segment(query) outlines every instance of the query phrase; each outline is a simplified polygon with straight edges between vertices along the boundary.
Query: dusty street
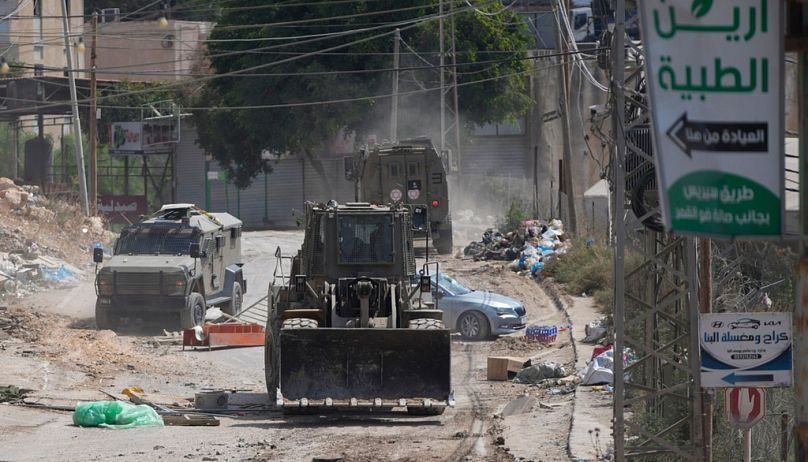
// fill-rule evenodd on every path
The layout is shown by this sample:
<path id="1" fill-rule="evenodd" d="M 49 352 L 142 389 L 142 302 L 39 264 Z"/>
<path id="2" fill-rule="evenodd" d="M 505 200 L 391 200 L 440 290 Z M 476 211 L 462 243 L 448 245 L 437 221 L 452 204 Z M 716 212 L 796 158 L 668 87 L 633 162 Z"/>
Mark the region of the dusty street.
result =
<path id="1" fill-rule="evenodd" d="M 563 331 L 553 347 L 523 341 L 523 332 L 489 341 L 463 342 L 455 335 L 452 347 L 452 377 L 457 406 L 438 417 L 411 417 L 401 413 L 288 417 L 275 412 L 221 418 L 220 427 L 173 427 L 118 430 L 73 427 L 70 413 L 0 404 L 0 461 L 48 460 L 268 460 L 305 461 L 314 459 L 356 461 L 403 460 L 523 460 L 546 461 L 569 460 L 567 448 L 574 394 L 551 394 L 550 388 L 486 380 L 486 358 L 491 355 L 524 357 L 560 363 L 572 370 L 576 360 L 569 331 Z M 165 398 L 167 404 L 191 397 L 203 388 L 236 389 L 253 398 L 265 392 L 262 348 L 184 351 L 178 345 L 162 345 L 143 334 L 95 330 L 93 316 L 95 297 L 91 279 L 72 287 L 40 293 L 21 300 L 6 301 L 0 316 L 14 320 L 0 329 L 0 360 L 4 367 L 0 382 L 34 390 L 29 398 L 47 404 L 71 406 L 80 400 L 107 400 L 100 390 L 117 395 L 126 386 L 139 386 L 151 394 Z M 474 290 L 491 290 L 523 301 L 531 324 L 565 325 L 565 318 L 535 280 L 509 271 L 501 262 L 475 262 L 447 256 L 440 267 Z M 247 305 L 263 296 L 274 267 L 274 250 L 279 245 L 290 254 L 303 240 L 300 232 L 261 231 L 244 234 L 244 267 L 249 286 Z"/>

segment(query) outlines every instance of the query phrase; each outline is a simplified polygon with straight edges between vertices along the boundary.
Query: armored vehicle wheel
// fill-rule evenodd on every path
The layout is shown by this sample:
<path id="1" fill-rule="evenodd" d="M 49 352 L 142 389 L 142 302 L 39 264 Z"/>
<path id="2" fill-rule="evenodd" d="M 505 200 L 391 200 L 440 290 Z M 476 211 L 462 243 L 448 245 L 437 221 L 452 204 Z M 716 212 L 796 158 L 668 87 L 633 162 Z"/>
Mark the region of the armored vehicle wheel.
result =
<path id="1" fill-rule="evenodd" d="M 449 238 L 441 238 L 433 241 L 433 245 L 436 249 L 437 253 L 442 255 L 451 254 L 453 250 L 453 241 L 451 237 Z"/>
<path id="2" fill-rule="evenodd" d="M 441 320 L 426 318 L 422 318 L 420 319 L 414 319 L 409 321 L 409 329 L 428 330 L 438 330 L 446 328 Z"/>
<path id="3" fill-rule="evenodd" d="M 482 340 L 488 338 L 490 334 L 490 327 L 488 321 L 484 315 L 476 311 L 469 311 L 462 314 L 457 322 L 457 329 L 460 333 L 463 339 L 468 340 Z"/>
<path id="4" fill-rule="evenodd" d="M 241 311 L 243 302 L 243 291 L 241 286 L 239 282 L 234 282 L 232 291 L 231 300 L 228 304 L 222 307 L 222 311 L 227 314 L 234 316 L 238 315 Z"/>
<path id="5" fill-rule="evenodd" d="M 188 298 L 186 308 L 181 312 L 180 319 L 180 325 L 181 329 L 187 329 L 203 325 L 206 311 L 206 307 L 204 297 L 198 293 L 191 293 Z"/>
<path id="6" fill-rule="evenodd" d="M 117 313 L 113 313 L 107 308 L 101 305 L 97 301 L 95 309 L 95 321 L 98 330 L 113 330 L 117 329 L 120 323 L 120 317 Z"/>
<path id="7" fill-rule="evenodd" d="M 285 329 L 297 329 L 314 328 L 318 328 L 319 324 L 317 320 L 308 318 L 291 318 L 283 321 L 282 328 Z"/>

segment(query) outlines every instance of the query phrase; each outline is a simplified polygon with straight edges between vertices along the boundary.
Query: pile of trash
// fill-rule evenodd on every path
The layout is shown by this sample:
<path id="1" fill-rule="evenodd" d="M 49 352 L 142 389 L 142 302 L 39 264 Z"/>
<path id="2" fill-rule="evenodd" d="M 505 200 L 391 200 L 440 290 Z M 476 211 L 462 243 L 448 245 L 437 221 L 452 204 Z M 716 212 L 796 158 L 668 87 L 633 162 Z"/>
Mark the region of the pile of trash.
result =
<path id="1" fill-rule="evenodd" d="M 34 242 L 26 247 L 25 253 L 0 253 L 0 300 L 8 298 L 19 298 L 38 291 L 58 286 L 76 283 L 83 277 L 83 272 L 61 260 L 37 254 L 38 248 Z"/>
<path id="2" fill-rule="evenodd" d="M 494 260 L 511 261 L 509 268 L 515 271 L 528 271 L 535 276 L 540 272 L 546 262 L 566 253 L 569 249 L 570 243 L 564 239 L 563 223 L 559 220 L 555 219 L 547 223 L 540 220 L 527 220 L 522 223 L 519 228 L 505 234 L 491 229 L 484 232 L 481 242 L 473 242 L 464 248 L 463 254 L 477 260 Z"/>

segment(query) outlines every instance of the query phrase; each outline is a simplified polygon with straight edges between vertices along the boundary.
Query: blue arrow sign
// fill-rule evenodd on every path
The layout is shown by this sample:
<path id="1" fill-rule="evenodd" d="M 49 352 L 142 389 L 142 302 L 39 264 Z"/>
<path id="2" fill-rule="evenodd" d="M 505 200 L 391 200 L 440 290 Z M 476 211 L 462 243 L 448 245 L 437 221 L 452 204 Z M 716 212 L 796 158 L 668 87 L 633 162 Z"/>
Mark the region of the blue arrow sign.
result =
<path id="1" fill-rule="evenodd" d="M 774 382 L 774 376 L 770 374 L 756 375 L 741 375 L 733 373 L 730 374 L 722 378 L 722 380 L 728 383 L 733 384 L 740 382 Z"/>

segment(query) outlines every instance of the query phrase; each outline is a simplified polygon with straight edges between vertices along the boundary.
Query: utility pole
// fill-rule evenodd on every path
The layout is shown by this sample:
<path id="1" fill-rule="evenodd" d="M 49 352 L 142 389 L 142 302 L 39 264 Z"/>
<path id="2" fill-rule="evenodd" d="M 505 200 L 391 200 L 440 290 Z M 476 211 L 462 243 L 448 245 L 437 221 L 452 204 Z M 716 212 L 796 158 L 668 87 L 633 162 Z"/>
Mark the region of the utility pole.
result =
<path id="1" fill-rule="evenodd" d="M 808 357 L 808 242 L 801 238 L 800 243 L 800 257 L 798 279 L 798 291 L 793 321 L 795 330 L 793 339 L 795 364 L 793 381 L 795 389 L 796 400 L 795 419 L 796 461 L 805 461 L 808 457 L 808 369 L 801 363 L 802 359 Z M 799 215 L 801 236 L 805 236 L 808 232 L 808 52 L 802 51 L 798 53 L 799 118 Z"/>
<path id="2" fill-rule="evenodd" d="M 78 108 L 77 95 L 74 71 L 72 51 L 70 44 L 70 29 L 67 11 L 67 0 L 62 0 L 62 12 L 65 54 L 66 55 L 73 120 L 73 131 L 76 154 L 77 169 L 82 209 L 87 217 L 90 213 L 88 203 L 87 186 L 85 173 L 83 149 L 81 135 L 81 127 Z"/>
<path id="3" fill-rule="evenodd" d="M 97 119 L 96 115 L 97 111 L 96 78 L 96 54 L 97 38 L 98 16 L 95 10 L 92 15 L 91 24 L 92 36 L 91 40 L 90 61 L 90 98 L 89 131 L 90 167 L 90 189 L 89 200 L 90 213 L 97 216 L 97 204 L 98 200 L 97 181 Z"/>
<path id="4" fill-rule="evenodd" d="M 444 152 L 446 148 L 445 123 L 445 106 L 444 89 L 445 85 L 444 66 L 445 62 L 444 51 L 444 5 L 443 0 L 439 0 L 439 57 L 440 93 L 440 146 L 441 152 Z"/>
<path id="5" fill-rule="evenodd" d="M 613 433 L 615 461 L 625 461 L 625 426 L 623 409 L 625 392 L 623 355 L 625 347 L 625 268 L 624 264 L 625 236 L 624 206 L 625 196 L 625 158 L 626 142 L 624 137 L 625 97 L 623 89 L 625 77 L 624 43 L 625 25 L 625 0 L 615 0 L 615 22 L 612 55 L 613 64 L 612 75 L 612 89 L 614 95 L 613 121 L 616 146 L 613 158 L 614 191 L 615 197 L 615 212 L 613 216 L 615 237 L 614 278 L 614 308 L 615 334 L 613 366 L 614 370 Z"/>
<path id="6" fill-rule="evenodd" d="M 698 241 L 699 274 L 698 297 L 700 313 L 704 314 L 711 313 L 712 309 L 712 275 L 711 240 L 703 238 Z M 709 389 L 701 388 L 702 410 L 702 422 L 704 446 L 703 447 L 703 458 L 704 462 L 712 462 L 712 435 L 713 403 L 711 391 Z"/>
<path id="7" fill-rule="evenodd" d="M 397 141 L 398 110 L 399 86 L 400 49 L 400 42 L 401 40 L 400 29 L 396 28 L 394 35 L 393 75 L 392 88 L 391 117 L 391 126 L 390 139 L 392 143 Z"/>
<path id="8" fill-rule="evenodd" d="M 563 38 L 562 24 L 566 17 L 567 12 L 557 7 L 553 7 L 557 10 L 556 52 L 564 64 L 559 66 L 560 92 L 560 98 L 559 105 L 562 112 L 561 116 L 563 143 L 563 180 L 564 189 L 567 195 L 568 223 L 566 223 L 571 233 L 575 234 L 577 230 L 577 221 L 574 189 L 572 179 L 572 161 L 569 119 L 569 70 L 567 64 L 567 49 L 566 42 Z"/>
<path id="9" fill-rule="evenodd" d="M 454 5 L 450 2 L 451 26 L 451 50 L 453 89 L 453 106 L 455 134 L 455 142 L 454 151 L 452 155 L 457 165 L 457 172 L 458 178 L 462 173 L 462 164 L 460 136 L 459 104 L 458 97 L 457 71 L 456 66 L 456 33 L 455 24 Z M 460 181 L 457 182 L 459 188 L 463 188 Z M 463 189 L 458 190 L 462 192 Z"/>

